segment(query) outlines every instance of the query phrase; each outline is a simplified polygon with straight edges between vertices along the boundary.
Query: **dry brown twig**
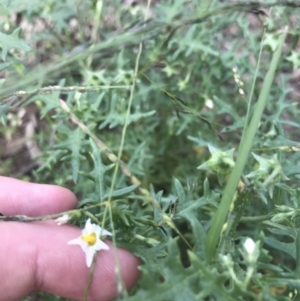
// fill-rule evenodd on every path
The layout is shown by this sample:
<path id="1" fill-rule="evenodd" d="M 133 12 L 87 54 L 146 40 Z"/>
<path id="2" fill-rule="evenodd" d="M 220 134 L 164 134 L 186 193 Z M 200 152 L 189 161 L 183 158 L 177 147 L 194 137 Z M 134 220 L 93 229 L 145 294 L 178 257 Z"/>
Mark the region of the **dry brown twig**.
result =
<path id="1" fill-rule="evenodd" d="M 134 175 L 132 173 L 126 164 L 115 155 L 106 145 L 106 144 L 96 137 L 96 135 L 91 132 L 85 124 L 83 124 L 71 110 L 66 103 L 66 102 L 61 99 L 60 100 L 60 106 L 64 111 L 68 113 L 73 123 L 75 123 L 83 132 L 87 134 L 93 139 L 100 150 L 104 152 L 110 161 L 114 163 L 119 164 L 121 168 L 123 173 L 128 177 L 133 185 L 137 185 L 139 190 L 141 194 L 145 196 L 147 200 L 151 202 L 153 206 L 160 209 L 160 207 L 156 200 L 152 197 L 150 192 L 145 188 L 142 185 L 142 184 L 138 178 Z"/>

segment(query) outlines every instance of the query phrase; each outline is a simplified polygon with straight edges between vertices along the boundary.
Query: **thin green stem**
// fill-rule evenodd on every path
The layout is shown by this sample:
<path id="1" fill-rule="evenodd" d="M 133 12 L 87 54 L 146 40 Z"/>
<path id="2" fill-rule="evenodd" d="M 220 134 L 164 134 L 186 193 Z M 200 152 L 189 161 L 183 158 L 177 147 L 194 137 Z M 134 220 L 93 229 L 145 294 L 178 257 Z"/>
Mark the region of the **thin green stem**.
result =
<path id="1" fill-rule="evenodd" d="M 217 245 L 220 239 L 221 232 L 232 202 L 235 191 L 241 176 L 253 143 L 255 135 L 261 119 L 262 114 L 268 99 L 271 86 L 275 76 L 275 72 L 280 59 L 283 46 L 287 33 L 287 28 L 285 28 L 279 40 L 278 46 L 274 53 L 269 69 L 264 81 L 255 109 L 254 113 L 245 134 L 245 137 L 240 146 L 236 163 L 231 174 L 224 190 L 220 205 L 213 219 L 212 225 L 208 233 L 207 240 L 207 254 L 210 259 L 214 258 Z"/>
<path id="2" fill-rule="evenodd" d="M 268 220 L 270 220 L 271 219 L 273 214 L 265 214 L 267 215 L 255 216 L 245 216 L 240 219 L 240 222 L 251 222 L 249 223 L 262 222 Z"/>
<path id="3" fill-rule="evenodd" d="M 90 47 L 92 49 L 94 48 L 97 41 L 97 37 L 100 25 L 101 16 L 103 4 L 103 2 L 102 0 L 98 0 L 95 6 L 96 6 L 96 11 L 94 15 L 94 20 L 93 25 L 94 23 L 91 39 L 93 43 Z M 87 63 L 87 68 L 90 68 L 93 58 L 93 51 L 89 57 L 88 56 Z"/>
<path id="4" fill-rule="evenodd" d="M 90 268 L 89 276 L 86 288 L 85 289 L 83 301 L 86 301 L 88 297 L 89 290 L 92 283 L 94 271 L 96 266 L 97 259 L 98 255 L 97 257 L 97 251 L 94 255 L 92 265 Z"/>
<path id="5" fill-rule="evenodd" d="M 115 166 L 111 184 L 108 201 L 107 200 L 108 205 L 106 206 L 102 222 L 102 228 L 104 227 L 107 211 L 109 211 L 109 215 L 111 223 L 111 227 L 113 235 L 112 235 L 114 254 L 116 261 L 116 274 L 118 286 L 117 289 L 119 295 L 123 297 L 127 295 L 127 293 L 121 274 L 120 263 L 118 255 L 116 246 L 116 242 L 112 212 L 111 204 L 112 196 L 119 168 L 119 164 L 116 164 Z M 135 90 L 136 82 L 138 76 L 139 64 L 143 48 L 143 44 L 140 42 L 135 64 L 133 80 L 131 87 L 130 92 L 126 114 L 125 122 L 123 127 L 120 145 L 117 158 L 120 162 L 125 142 L 126 134 L 129 123 L 131 108 L 134 94 Z M 151 0 L 148 0 L 144 20 L 146 21 L 148 18 L 148 12 L 151 4 Z"/>
<path id="6" fill-rule="evenodd" d="M 250 110 L 252 105 L 252 101 L 255 87 L 259 69 L 261 58 L 263 46 L 263 41 L 266 29 L 264 28 L 263 32 L 262 37 L 259 54 L 255 72 L 250 94 L 247 107 L 247 111 L 245 120 L 244 125 L 244 129 L 242 134 L 240 146 L 241 144 L 242 146 L 246 131 L 246 130 L 248 127 L 249 120 L 250 116 Z"/>

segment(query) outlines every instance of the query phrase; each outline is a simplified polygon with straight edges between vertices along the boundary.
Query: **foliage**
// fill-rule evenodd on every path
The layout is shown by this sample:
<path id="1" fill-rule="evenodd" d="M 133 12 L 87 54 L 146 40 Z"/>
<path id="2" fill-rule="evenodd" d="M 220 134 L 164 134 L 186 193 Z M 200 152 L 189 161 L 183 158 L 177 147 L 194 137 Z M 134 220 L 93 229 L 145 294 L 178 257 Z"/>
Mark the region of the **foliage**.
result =
<path id="1" fill-rule="evenodd" d="M 294 1 L 235 2 L 187 0 L 135 2 L 117 0 L 111 1 L 33 1 L 28 5 L 18 0 L 1 2 L 2 21 L 0 33 L 2 52 L 1 70 L 5 76 L 1 79 L 0 128 L 2 141 L 11 139 L 21 127 L 13 126 L 10 114 L 17 115 L 16 110 L 34 105 L 38 110 L 40 118 L 35 139 L 41 150 L 37 168 L 27 170 L 20 178 L 66 186 L 78 194 L 80 215 L 72 215 L 72 222 L 83 224 L 87 216 L 95 216 L 108 230 L 116 233 L 115 244 L 129 249 L 143 260 L 141 280 L 124 300 L 292 300 L 299 289 L 300 250 L 299 225 L 299 140 L 298 105 L 289 84 L 290 73 L 299 67 L 299 25 L 295 26 L 300 6 Z M 13 157 L 7 156 L 0 172 L 8 175 L 12 174 Z M 56 296 L 42 294 L 48 300 L 59 300 Z M 249 246 L 247 238 L 251 238 L 253 249 Z"/>

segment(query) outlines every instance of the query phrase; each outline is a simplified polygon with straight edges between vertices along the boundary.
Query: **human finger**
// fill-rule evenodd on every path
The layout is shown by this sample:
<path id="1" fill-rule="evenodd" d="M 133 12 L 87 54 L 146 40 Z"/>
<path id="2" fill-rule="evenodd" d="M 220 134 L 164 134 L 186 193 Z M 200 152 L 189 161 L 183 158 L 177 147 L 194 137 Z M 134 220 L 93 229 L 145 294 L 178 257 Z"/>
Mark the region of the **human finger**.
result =
<path id="1" fill-rule="evenodd" d="M 22 297 L 35 290 L 39 290 L 80 301 L 83 297 L 90 271 L 86 266 L 85 255 L 79 246 L 68 245 L 67 242 L 79 236 L 81 232 L 79 228 L 69 225 L 58 226 L 52 221 L 28 224 L 24 224 L 15 222 L 0 222 L 0 280 L 0 290 L 1 292 L 0 301 L 14 301 Z M 99 252 L 88 300 L 93 301 L 103 301 L 113 299 L 117 294 L 117 282 L 115 273 L 116 261 L 112 246 L 110 242 L 105 242 L 110 246 L 110 250 L 102 250 Z M 126 250 L 122 249 L 118 249 L 118 256 L 120 263 L 122 278 L 127 288 L 130 288 L 137 280 L 140 274 L 137 268 L 140 262 L 136 257 Z"/>
<path id="2" fill-rule="evenodd" d="M 39 184 L 31 183 L 7 177 L 0 177 L 0 212 L 5 215 L 23 215 L 36 216 L 57 213 L 75 208 L 77 203 L 75 195 L 69 190 L 65 188 L 53 185 Z"/>

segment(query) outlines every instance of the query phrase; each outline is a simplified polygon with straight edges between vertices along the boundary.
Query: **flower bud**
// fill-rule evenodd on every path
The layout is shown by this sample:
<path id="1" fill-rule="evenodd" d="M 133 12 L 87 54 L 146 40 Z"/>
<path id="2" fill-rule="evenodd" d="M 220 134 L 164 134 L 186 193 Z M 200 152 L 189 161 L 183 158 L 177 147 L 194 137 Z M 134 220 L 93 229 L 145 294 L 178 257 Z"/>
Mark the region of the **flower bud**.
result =
<path id="1" fill-rule="evenodd" d="M 197 169 L 206 170 L 208 170 L 216 173 L 218 177 L 220 184 L 222 184 L 225 178 L 232 170 L 235 164 L 233 157 L 234 149 L 233 149 L 226 151 L 221 151 L 210 145 L 208 145 L 209 150 L 211 154 L 211 158 L 198 167 Z"/>
<path id="2" fill-rule="evenodd" d="M 254 157 L 259 164 L 259 168 L 245 176 L 253 179 L 253 184 L 258 187 L 268 190 L 271 198 L 272 198 L 275 185 L 282 180 L 289 180 L 284 174 L 280 163 L 278 159 L 276 153 L 271 159 L 267 159 L 252 153 Z"/>

